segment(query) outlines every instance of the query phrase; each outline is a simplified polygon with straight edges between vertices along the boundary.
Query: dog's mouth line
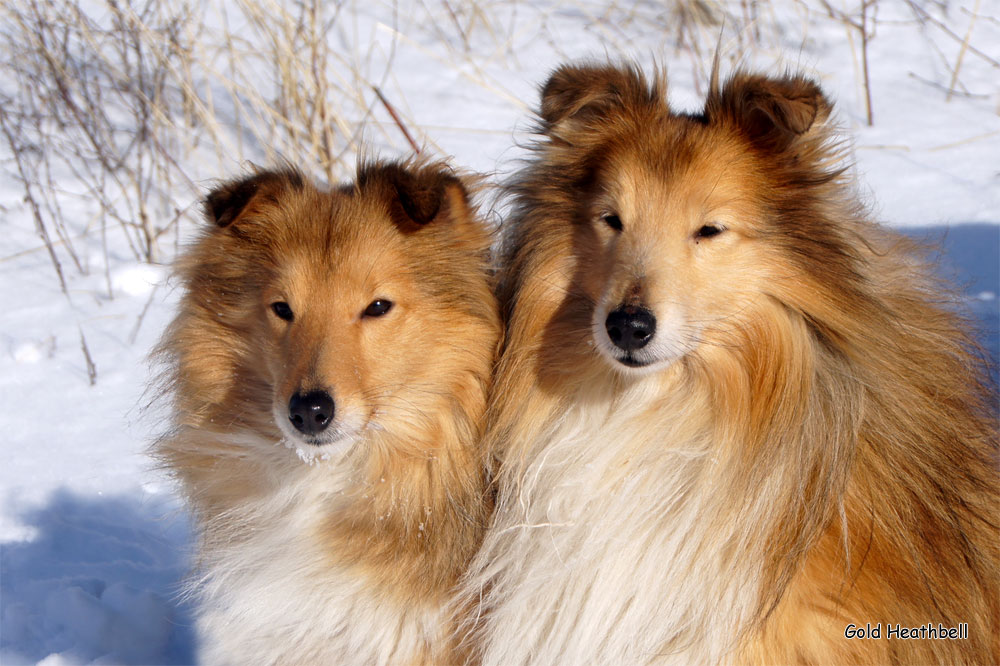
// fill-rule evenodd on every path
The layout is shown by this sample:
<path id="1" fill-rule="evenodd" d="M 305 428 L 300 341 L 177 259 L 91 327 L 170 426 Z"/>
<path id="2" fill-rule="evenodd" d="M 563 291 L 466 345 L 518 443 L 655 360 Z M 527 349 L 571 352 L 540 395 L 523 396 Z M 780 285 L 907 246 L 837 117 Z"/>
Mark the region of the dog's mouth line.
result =
<path id="1" fill-rule="evenodd" d="M 279 412 L 274 415 L 275 424 L 280 435 L 279 443 L 283 443 L 287 446 L 298 447 L 303 446 L 318 452 L 326 448 L 343 444 L 345 441 L 355 439 L 359 433 L 356 429 L 350 427 L 349 425 L 337 422 L 331 423 L 329 427 L 318 435 L 306 434 L 294 431 L 289 420 Z"/>
<path id="2" fill-rule="evenodd" d="M 293 438 L 298 442 L 312 447 L 321 448 L 342 443 L 346 440 L 354 438 L 357 433 L 348 428 L 337 428 L 327 432 L 322 436 L 305 436 L 297 433 Z"/>
<path id="3" fill-rule="evenodd" d="M 651 365 L 652 361 L 639 359 L 629 353 L 622 357 L 617 358 L 618 362 L 628 367 L 639 368 Z"/>

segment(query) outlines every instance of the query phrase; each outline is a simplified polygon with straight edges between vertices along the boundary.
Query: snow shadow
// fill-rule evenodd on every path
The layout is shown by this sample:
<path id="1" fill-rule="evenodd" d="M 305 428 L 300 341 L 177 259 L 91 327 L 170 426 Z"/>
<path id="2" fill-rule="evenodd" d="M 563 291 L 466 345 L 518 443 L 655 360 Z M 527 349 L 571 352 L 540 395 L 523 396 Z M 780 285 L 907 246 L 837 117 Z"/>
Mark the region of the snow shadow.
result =
<path id="1" fill-rule="evenodd" d="M 126 664 L 189 664 L 194 662 L 194 644 L 190 608 L 179 598 L 180 584 L 188 569 L 190 529 L 187 517 L 173 500 L 138 493 L 134 496 L 83 496 L 60 490 L 43 506 L 20 511 L 16 519 L 34 533 L 28 541 L 0 544 L 0 662 L 5 664 L 45 662 L 58 664 L 103 663 Z"/>
<path id="2" fill-rule="evenodd" d="M 905 228 L 898 230 L 909 236 L 939 249 L 931 255 L 938 263 L 940 274 L 961 290 L 966 299 L 964 303 L 977 326 L 977 338 L 990 357 L 990 373 L 995 389 L 1000 383 L 1000 223 L 967 223 L 950 226 L 934 226 Z"/>

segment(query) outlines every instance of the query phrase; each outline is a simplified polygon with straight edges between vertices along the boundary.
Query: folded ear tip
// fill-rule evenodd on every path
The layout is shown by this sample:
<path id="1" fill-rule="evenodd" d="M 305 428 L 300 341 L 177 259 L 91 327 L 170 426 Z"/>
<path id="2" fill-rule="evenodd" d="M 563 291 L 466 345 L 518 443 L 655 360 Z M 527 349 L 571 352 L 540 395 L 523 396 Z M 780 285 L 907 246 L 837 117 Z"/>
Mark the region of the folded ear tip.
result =
<path id="1" fill-rule="evenodd" d="M 448 205 L 449 190 L 458 190 L 463 200 L 467 200 L 468 193 L 462 181 L 448 168 L 443 165 L 431 165 L 425 167 L 418 172 L 413 190 L 409 193 L 412 200 L 419 205 L 411 217 L 419 224 L 427 224 L 438 216 L 442 209 Z"/>
<path id="2" fill-rule="evenodd" d="M 806 76 L 799 74 L 775 78 L 743 72 L 739 72 L 730 77 L 720 91 L 711 95 L 706 105 L 706 114 L 723 113 L 730 116 L 752 138 L 777 146 L 785 146 L 795 137 L 805 134 L 818 122 L 825 120 L 831 114 L 832 106 L 817 82 Z"/>
<path id="3" fill-rule="evenodd" d="M 797 134 L 803 134 L 811 128 L 817 120 L 823 120 L 829 115 L 830 105 L 819 85 L 811 78 L 800 75 L 783 80 L 789 88 L 784 92 L 787 102 L 785 106 L 788 129 Z"/>
<path id="4" fill-rule="evenodd" d="M 578 65 L 563 64 L 556 68 L 550 75 L 548 79 L 541 89 L 540 96 L 540 109 L 539 114 L 544 121 L 551 123 L 558 121 L 565 112 L 568 105 L 567 98 L 575 87 L 582 85 L 582 81 L 586 76 L 586 67 Z"/>
<path id="5" fill-rule="evenodd" d="M 563 64 L 555 69 L 541 89 L 539 115 L 547 125 L 552 126 L 568 118 L 587 112 L 601 113 L 614 107 L 637 102 L 642 103 L 658 99 L 662 94 L 660 87 L 662 82 L 649 86 L 640 68 L 635 63 L 596 63 L 584 62 L 577 64 Z"/>
<path id="6" fill-rule="evenodd" d="M 425 226 L 437 217 L 446 203 L 448 188 L 458 188 L 463 198 L 467 199 L 468 194 L 462 181 L 444 163 L 434 163 L 411 166 L 404 163 L 391 162 L 373 164 L 362 168 L 359 172 L 358 182 L 361 187 L 366 187 L 369 183 L 378 182 L 387 188 L 384 195 L 396 201 L 407 219 L 400 222 Z"/>
<path id="7" fill-rule="evenodd" d="M 398 196 L 404 210 L 412 221 L 421 226 L 425 225 L 436 217 L 440 209 L 443 196 L 443 187 L 419 188 L 398 191 Z"/>
<path id="8" fill-rule="evenodd" d="M 232 223 L 253 197 L 257 189 L 257 182 L 252 179 L 246 179 L 239 181 L 234 181 L 218 187 L 210 192 L 205 199 L 204 206 L 206 217 L 220 227 L 225 227 Z"/>
<path id="9" fill-rule="evenodd" d="M 203 200 L 203 210 L 207 219 L 220 227 L 227 227 L 236 220 L 261 188 L 270 186 L 279 187 L 287 185 L 294 189 L 303 189 L 305 181 L 301 174 L 292 168 L 281 170 L 266 170 L 247 177 L 226 182 L 214 188 Z"/>

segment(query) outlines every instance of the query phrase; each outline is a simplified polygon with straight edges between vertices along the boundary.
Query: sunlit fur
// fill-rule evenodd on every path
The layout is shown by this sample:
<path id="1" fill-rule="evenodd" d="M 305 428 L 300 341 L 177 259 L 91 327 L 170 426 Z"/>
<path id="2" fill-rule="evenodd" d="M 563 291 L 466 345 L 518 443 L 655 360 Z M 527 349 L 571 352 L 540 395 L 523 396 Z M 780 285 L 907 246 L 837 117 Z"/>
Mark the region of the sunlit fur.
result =
<path id="1" fill-rule="evenodd" d="M 175 406 L 174 431 L 158 443 L 156 452 L 179 479 L 195 516 L 200 540 L 194 579 L 200 660 L 207 664 L 433 664 L 459 660 L 440 607 L 477 546 L 486 518 L 484 463 L 477 445 L 501 325 L 487 269 L 490 237 L 470 206 L 462 183 L 439 165 L 364 164 L 355 185 L 319 190 L 294 171 L 265 172 L 220 186 L 207 199 L 208 224 L 177 266 L 184 297 L 163 343 Z M 334 421 L 323 435 L 310 441 L 289 424 L 287 407 L 294 392 L 326 389 L 336 402 Z M 395 305 L 381 318 L 361 315 L 379 297 Z M 273 302 L 287 302 L 295 317 L 289 323 L 274 314 Z"/>
<path id="2" fill-rule="evenodd" d="M 981 382 L 980 364 L 952 298 L 933 279 L 913 244 L 868 220 L 847 177 L 829 122 L 830 106 L 816 85 L 803 77 L 768 78 L 740 72 L 711 89 L 702 114 L 677 114 L 666 105 L 664 77 L 649 84 L 635 67 L 562 66 L 542 89 L 540 143 L 512 186 L 514 210 L 506 229 L 506 267 L 500 296 L 509 324 L 488 415 L 487 442 L 499 464 L 496 515 L 465 581 L 462 599 L 476 606 L 462 634 L 486 664 L 787 663 L 998 663 L 998 495 L 995 405 Z M 658 326 L 638 369 L 622 365 L 603 325 L 607 312 L 621 304 L 641 305 L 655 312 Z M 886 622 L 911 626 L 968 623 L 968 640 L 885 640 Z M 847 640 L 847 624 L 883 623 L 883 640 Z M 621 232 L 605 220 L 617 214 Z"/>

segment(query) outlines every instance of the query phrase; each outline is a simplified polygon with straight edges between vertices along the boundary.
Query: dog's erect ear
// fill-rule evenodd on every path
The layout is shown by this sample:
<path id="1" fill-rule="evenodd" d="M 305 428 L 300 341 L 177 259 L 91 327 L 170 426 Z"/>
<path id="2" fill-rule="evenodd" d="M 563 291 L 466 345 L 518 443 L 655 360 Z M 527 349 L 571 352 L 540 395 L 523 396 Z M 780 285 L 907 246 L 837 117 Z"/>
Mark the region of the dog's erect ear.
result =
<path id="1" fill-rule="evenodd" d="M 220 227 L 228 227 L 234 223 L 255 199 L 268 198 L 273 202 L 278 195 L 287 188 L 301 189 L 304 183 L 301 175 L 293 170 L 283 171 L 263 171 L 245 178 L 226 182 L 210 192 L 204 201 L 204 209 L 207 219 Z"/>
<path id="2" fill-rule="evenodd" d="M 379 188 L 390 201 L 390 210 L 395 222 L 404 230 L 414 230 L 435 220 L 454 216 L 456 207 L 466 207 L 468 203 L 468 194 L 462 182 L 445 166 L 435 164 L 407 167 L 397 163 L 378 163 L 361 167 L 358 176 L 359 189 Z"/>
<path id="3" fill-rule="evenodd" d="M 730 118 L 752 142 L 760 146 L 777 150 L 785 150 L 798 138 L 829 117 L 832 107 L 815 82 L 802 76 L 794 76 L 782 78 L 769 78 L 757 75 L 736 74 L 720 90 L 713 90 L 706 103 L 706 115 L 710 121 L 722 116 Z"/>
<path id="4" fill-rule="evenodd" d="M 613 66 L 614 65 L 564 65 L 556 69 L 542 89 L 540 115 L 548 130 L 568 119 L 590 119 L 599 117 L 630 104 L 651 104 L 663 99 L 664 92 L 661 88 L 662 78 L 651 87 L 636 65 Z"/>

